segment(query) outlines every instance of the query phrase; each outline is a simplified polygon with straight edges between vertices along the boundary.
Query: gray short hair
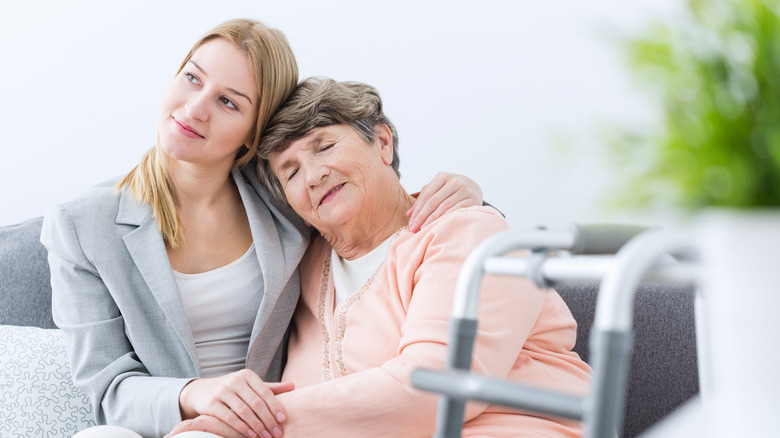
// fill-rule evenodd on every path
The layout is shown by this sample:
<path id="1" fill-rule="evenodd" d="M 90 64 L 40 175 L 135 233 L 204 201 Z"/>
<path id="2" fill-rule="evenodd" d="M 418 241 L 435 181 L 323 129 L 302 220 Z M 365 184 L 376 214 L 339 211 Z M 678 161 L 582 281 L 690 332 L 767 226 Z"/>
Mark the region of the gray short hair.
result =
<path id="1" fill-rule="evenodd" d="M 285 151 L 294 141 L 304 137 L 314 129 L 339 124 L 349 124 L 367 143 L 373 143 L 375 139 L 374 127 L 379 124 L 387 125 L 393 136 L 393 159 L 391 165 L 400 179 L 399 165 L 398 138 L 396 128 L 383 112 L 381 97 L 375 87 L 359 82 L 340 82 L 327 78 L 308 78 L 300 83 L 267 125 L 259 146 L 258 174 L 261 180 L 279 200 L 286 201 L 281 184 L 271 170 L 268 161 L 269 156 Z"/>

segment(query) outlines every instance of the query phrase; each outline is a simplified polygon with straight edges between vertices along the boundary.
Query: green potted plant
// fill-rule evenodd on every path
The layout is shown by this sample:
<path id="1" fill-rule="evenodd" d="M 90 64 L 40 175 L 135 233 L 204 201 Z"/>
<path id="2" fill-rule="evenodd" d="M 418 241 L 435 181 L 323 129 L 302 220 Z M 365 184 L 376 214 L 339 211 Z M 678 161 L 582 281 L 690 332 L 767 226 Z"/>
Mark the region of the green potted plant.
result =
<path id="1" fill-rule="evenodd" d="M 774 428 L 771 419 L 780 401 L 780 260 L 775 254 L 780 244 L 780 0 L 688 0 L 678 21 L 655 24 L 640 36 L 624 42 L 631 72 L 658 103 L 660 122 L 647 130 L 623 129 L 612 140 L 614 156 L 626 163 L 618 197 L 622 205 L 638 207 L 656 204 L 672 204 L 692 214 L 688 223 L 692 244 L 700 256 L 702 271 L 699 283 L 702 301 L 703 330 L 699 332 L 703 399 L 708 412 L 700 417 L 702 436 L 707 428 L 715 436 L 762 436 Z"/>
<path id="2" fill-rule="evenodd" d="M 713 207 L 745 209 L 780 207 L 780 16 L 780 2 L 773 0 L 688 0 L 685 17 L 674 23 L 657 23 L 642 36 L 628 40 L 624 46 L 632 72 L 642 87 L 658 100 L 662 117 L 659 125 L 648 131 L 624 131 L 614 146 L 623 159 L 641 155 L 647 160 L 638 168 L 631 168 L 630 189 L 624 193 L 623 201 L 635 206 L 652 202 L 659 196 L 675 205 L 691 210 Z"/>

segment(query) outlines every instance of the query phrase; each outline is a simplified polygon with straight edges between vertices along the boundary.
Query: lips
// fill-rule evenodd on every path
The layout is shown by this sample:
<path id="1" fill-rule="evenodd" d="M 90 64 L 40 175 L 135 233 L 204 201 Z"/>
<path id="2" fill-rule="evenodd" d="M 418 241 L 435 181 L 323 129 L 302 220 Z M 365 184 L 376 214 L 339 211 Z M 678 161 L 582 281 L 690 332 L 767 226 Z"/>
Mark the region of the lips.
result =
<path id="1" fill-rule="evenodd" d="M 206 138 L 200 134 L 196 129 L 183 122 L 181 122 L 173 118 L 175 124 L 178 131 L 184 135 L 191 138 Z"/>
<path id="2" fill-rule="evenodd" d="M 345 184 L 345 182 L 334 187 L 329 191 L 325 194 L 321 200 L 319 205 L 321 205 L 326 202 L 330 200 L 334 194 L 342 188 Z"/>

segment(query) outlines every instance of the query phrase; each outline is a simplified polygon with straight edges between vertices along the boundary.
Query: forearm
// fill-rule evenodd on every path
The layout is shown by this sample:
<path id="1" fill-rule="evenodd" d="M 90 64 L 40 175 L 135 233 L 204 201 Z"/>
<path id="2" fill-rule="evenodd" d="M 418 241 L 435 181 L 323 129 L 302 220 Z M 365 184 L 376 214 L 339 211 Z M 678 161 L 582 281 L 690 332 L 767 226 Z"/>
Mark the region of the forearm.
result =
<path id="1" fill-rule="evenodd" d="M 437 395 L 416 390 L 405 381 L 401 381 L 382 368 L 375 368 L 324 383 L 277 395 L 288 413 L 288 419 L 283 425 L 285 437 L 334 436 L 376 437 L 421 436 L 431 436 L 434 430 Z"/>

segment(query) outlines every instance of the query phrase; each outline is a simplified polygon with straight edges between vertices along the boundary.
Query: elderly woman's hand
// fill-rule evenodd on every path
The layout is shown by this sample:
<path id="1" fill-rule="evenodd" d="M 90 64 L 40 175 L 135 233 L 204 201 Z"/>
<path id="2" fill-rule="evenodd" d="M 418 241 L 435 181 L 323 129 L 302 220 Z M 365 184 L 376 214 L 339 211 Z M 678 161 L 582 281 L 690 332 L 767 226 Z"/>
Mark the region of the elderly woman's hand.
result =
<path id="1" fill-rule="evenodd" d="M 243 438 L 244 436 L 221 420 L 215 417 L 207 415 L 202 415 L 193 419 L 184 421 L 178 424 L 165 438 L 169 438 L 181 433 L 191 431 L 208 432 L 223 438 Z"/>
<path id="2" fill-rule="evenodd" d="M 278 437 L 282 435 L 281 423 L 286 420 L 286 413 L 274 395 L 293 390 L 295 385 L 290 382 L 275 383 L 265 382 L 250 369 L 244 369 L 220 377 L 196 379 L 187 384 L 180 393 L 179 401 L 183 419 L 192 419 L 204 414 L 215 417 L 235 430 L 242 432 L 242 436 L 250 438 L 261 436 L 265 438 Z"/>
<path id="3" fill-rule="evenodd" d="M 423 187 L 413 206 L 405 214 L 410 218 L 408 230 L 415 232 L 446 213 L 461 208 L 482 205 L 483 201 L 481 189 L 477 183 L 465 176 L 443 172 L 439 172 L 430 183 Z"/>

